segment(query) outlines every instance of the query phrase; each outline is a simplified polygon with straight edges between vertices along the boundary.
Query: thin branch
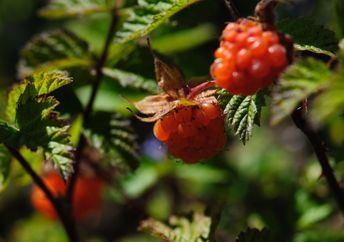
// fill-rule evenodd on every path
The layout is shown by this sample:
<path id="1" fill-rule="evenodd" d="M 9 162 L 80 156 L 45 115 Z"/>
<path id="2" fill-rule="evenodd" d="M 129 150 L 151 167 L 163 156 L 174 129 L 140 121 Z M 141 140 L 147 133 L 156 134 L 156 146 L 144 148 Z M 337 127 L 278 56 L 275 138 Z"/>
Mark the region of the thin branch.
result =
<path id="1" fill-rule="evenodd" d="M 329 162 L 326 152 L 326 148 L 324 146 L 322 141 L 318 135 L 313 128 L 305 118 L 305 114 L 304 107 L 297 108 L 292 114 L 292 118 L 295 124 L 305 135 L 308 139 L 311 144 L 319 162 L 321 166 L 323 175 L 326 179 L 329 187 L 333 194 L 342 213 L 344 213 L 344 194 L 340 187 L 339 183 L 336 179 L 332 169 Z"/>
<path id="2" fill-rule="evenodd" d="M 239 12 L 235 6 L 232 0 L 224 0 L 225 3 L 227 7 L 228 8 L 231 15 L 234 20 L 236 20 L 240 17 L 240 13 Z"/>
<path id="3" fill-rule="evenodd" d="M 49 201 L 51 203 L 60 219 L 61 222 L 69 238 L 69 241 L 74 242 L 79 242 L 78 234 L 76 233 L 76 229 L 72 219 L 68 213 L 63 208 L 62 203 L 58 200 L 57 200 L 43 181 L 39 175 L 35 172 L 27 161 L 20 153 L 18 150 L 5 143 L 5 146 L 9 151 L 16 159 L 27 173 L 28 173 L 34 182 L 43 192 Z"/>
<path id="4" fill-rule="evenodd" d="M 113 37 L 115 33 L 115 28 L 118 20 L 118 16 L 117 9 L 114 9 L 112 13 L 112 18 L 107 34 L 103 49 L 101 55 L 98 60 L 95 67 L 95 80 L 92 87 L 92 91 L 89 99 L 85 109 L 83 113 L 83 118 L 84 124 L 88 122 L 93 108 L 94 103 L 101 81 L 103 77 L 103 68 L 106 62 L 108 55 L 109 50 Z M 79 171 L 79 164 L 82 157 L 82 151 L 86 144 L 86 138 L 81 134 L 77 147 L 76 151 L 74 168 L 74 172 L 71 177 L 67 192 L 67 200 L 71 202 L 72 200 L 72 196 L 76 181 Z"/>

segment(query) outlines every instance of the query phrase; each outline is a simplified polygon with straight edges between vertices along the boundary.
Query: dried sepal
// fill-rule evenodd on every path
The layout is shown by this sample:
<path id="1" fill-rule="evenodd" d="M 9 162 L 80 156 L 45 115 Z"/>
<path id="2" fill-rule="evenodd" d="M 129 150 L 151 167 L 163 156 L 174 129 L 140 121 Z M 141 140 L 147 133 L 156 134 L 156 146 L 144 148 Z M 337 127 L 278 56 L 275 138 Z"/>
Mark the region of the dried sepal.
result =
<path id="1" fill-rule="evenodd" d="M 183 76 L 179 69 L 173 66 L 169 65 L 165 63 L 161 60 L 158 57 L 154 56 L 154 60 L 155 68 L 156 79 L 160 88 L 166 93 L 172 97 L 174 98 L 178 98 L 185 97 L 185 93 L 184 88 L 185 85 Z"/>

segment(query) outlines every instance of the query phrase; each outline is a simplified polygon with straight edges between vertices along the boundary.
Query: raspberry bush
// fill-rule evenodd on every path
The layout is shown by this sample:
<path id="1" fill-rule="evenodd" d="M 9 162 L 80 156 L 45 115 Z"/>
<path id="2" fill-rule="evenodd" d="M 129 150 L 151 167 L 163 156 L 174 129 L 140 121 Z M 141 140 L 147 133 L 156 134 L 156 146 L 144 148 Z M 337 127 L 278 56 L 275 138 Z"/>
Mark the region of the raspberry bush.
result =
<path id="1" fill-rule="evenodd" d="M 344 212 L 343 167 L 344 53 L 343 1 L 300 0 L 295 2 L 271 0 L 252 1 L 174 0 L 50 0 L 46 1 L 2 0 L 0 4 L 0 80 L 0 92 L 3 98 L 0 110 L 0 241 L 69 242 L 111 241 L 228 242 L 287 242 L 344 241 L 340 213 Z"/>

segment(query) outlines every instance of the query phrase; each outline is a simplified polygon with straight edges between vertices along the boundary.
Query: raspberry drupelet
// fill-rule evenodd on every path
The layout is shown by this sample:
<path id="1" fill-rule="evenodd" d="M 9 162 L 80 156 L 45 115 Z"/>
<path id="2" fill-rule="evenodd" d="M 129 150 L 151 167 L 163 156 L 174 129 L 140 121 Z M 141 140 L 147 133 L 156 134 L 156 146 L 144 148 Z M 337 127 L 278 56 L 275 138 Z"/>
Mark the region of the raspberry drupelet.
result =
<path id="1" fill-rule="evenodd" d="M 223 31 L 220 46 L 214 53 L 215 60 L 211 67 L 210 71 L 212 76 L 216 81 L 217 86 L 225 89 L 235 95 L 253 95 L 260 89 L 264 88 L 272 84 L 273 82 L 286 67 L 288 64 L 288 60 L 286 48 L 282 45 L 278 34 L 273 31 L 263 29 L 261 24 L 252 20 L 244 19 L 239 19 L 237 22 L 228 24 Z"/>
<path id="2" fill-rule="evenodd" d="M 225 139 L 224 120 L 221 109 L 219 107 L 216 103 L 208 102 L 204 102 L 190 106 L 179 106 L 164 116 L 155 123 L 154 128 L 154 135 L 162 142 L 166 144 L 170 153 L 176 157 L 180 158 L 187 163 L 195 163 L 200 160 L 207 159 L 215 155 L 225 144 Z"/>

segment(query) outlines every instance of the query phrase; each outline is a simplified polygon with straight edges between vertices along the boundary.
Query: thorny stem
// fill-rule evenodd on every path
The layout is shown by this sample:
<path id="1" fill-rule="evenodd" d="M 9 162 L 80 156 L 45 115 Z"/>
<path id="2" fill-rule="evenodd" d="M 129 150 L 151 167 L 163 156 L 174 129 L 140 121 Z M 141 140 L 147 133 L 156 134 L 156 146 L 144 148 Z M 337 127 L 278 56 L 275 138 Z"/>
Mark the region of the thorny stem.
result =
<path id="1" fill-rule="evenodd" d="M 4 145 L 20 164 L 23 168 L 31 177 L 34 182 L 43 192 L 54 208 L 65 230 L 70 242 L 78 242 L 80 241 L 72 218 L 70 213 L 63 208 L 62 201 L 56 199 L 41 178 L 32 168 L 25 158 L 21 155 L 19 151 L 11 146 L 5 143 Z"/>
<path id="2" fill-rule="evenodd" d="M 225 3 L 230 12 L 230 13 L 232 16 L 234 20 L 236 20 L 240 17 L 240 13 L 239 12 L 233 3 L 232 0 L 224 0 Z"/>
<path id="3" fill-rule="evenodd" d="M 324 145 L 318 134 L 315 131 L 306 119 L 305 114 L 304 107 L 300 107 L 295 110 L 292 114 L 292 118 L 295 124 L 305 135 L 308 139 L 311 144 L 319 162 L 321 166 L 322 170 L 322 175 L 326 178 L 328 185 L 334 196 L 340 209 L 344 214 L 344 194 L 340 187 L 339 183 L 336 179 L 332 169 L 329 162 Z"/>
<path id="4" fill-rule="evenodd" d="M 115 8 L 112 13 L 112 17 L 110 25 L 107 34 L 104 46 L 101 54 L 96 64 L 95 69 L 95 79 L 92 88 L 91 94 L 85 109 L 83 113 L 83 119 L 84 125 L 88 123 L 92 110 L 94 103 L 103 75 L 103 68 L 106 62 L 108 56 L 108 52 L 115 32 L 115 28 L 117 23 L 118 17 L 117 9 Z M 81 134 L 77 147 L 75 157 L 74 172 L 71 177 L 67 192 L 67 199 L 70 203 L 72 200 L 72 196 L 76 181 L 79 171 L 79 165 L 82 154 L 83 147 L 86 145 L 86 141 L 85 137 Z"/>

